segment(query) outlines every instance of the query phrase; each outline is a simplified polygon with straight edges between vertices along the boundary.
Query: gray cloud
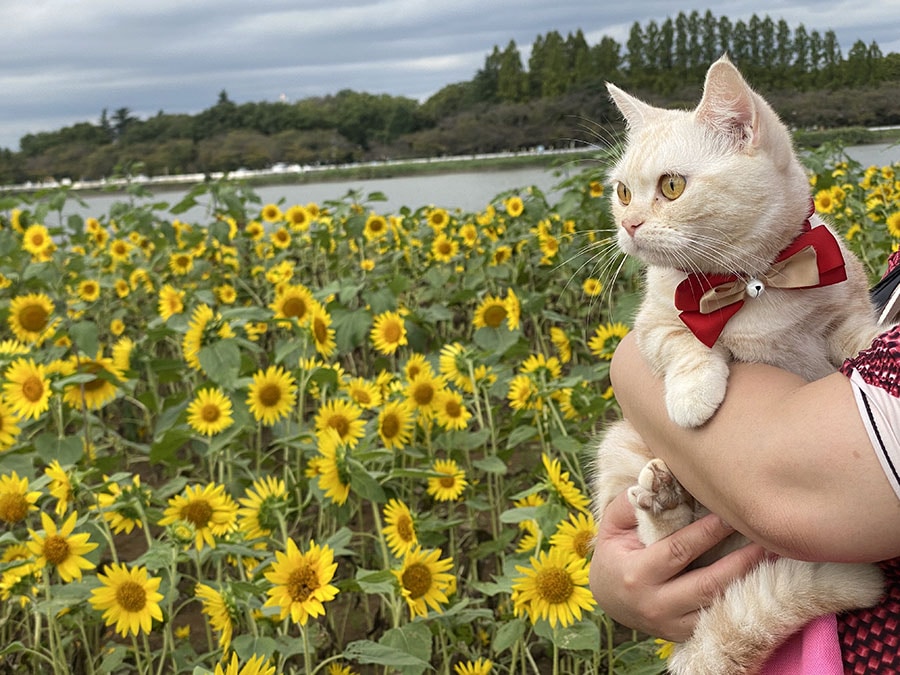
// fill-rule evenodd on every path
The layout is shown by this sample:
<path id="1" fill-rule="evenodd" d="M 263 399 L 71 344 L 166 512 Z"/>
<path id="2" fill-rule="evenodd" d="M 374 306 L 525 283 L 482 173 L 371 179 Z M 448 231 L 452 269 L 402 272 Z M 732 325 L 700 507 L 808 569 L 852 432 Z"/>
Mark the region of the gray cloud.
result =
<path id="1" fill-rule="evenodd" d="M 0 147 L 18 148 L 18 139 L 28 133 L 53 130 L 81 121 L 96 122 L 102 109 L 127 108 L 143 118 L 159 111 L 194 114 L 214 104 L 221 89 L 237 102 L 304 98 L 348 89 L 413 97 L 422 100 L 448 84 L 471 79 L 493 47 L 514 39 L 525 57 L 534 38 L 554 29 L 566 34 L 581 27 L 592 44 L 606 34 L 624 44 L 633 22 L 662 21 L 680 11 L 707 11 L 704 5 L 673 6 L 669 1 L 641 0 L 613 5 L 592 0 L 454 0 L 258 0 L 251 3 L 240 0 L 157 0 L 147 3 L 112 0 L 33 0 L 0 4 L 0 22 L 10 30 L 0 45 L 0 88 L 5 102 L 0 107 Z M 716 3 L 715 15 L 747 20 L 752 13 L 785 19 L 792 27 L 802 23 L 809 29 L 835 30 L 845 52 L 856 40 L 877 41 L 885 53 L 900 50 L 900 1 L 869 3 L 828 0 L 813 2 L 782 0 L 728 0 Z"/>

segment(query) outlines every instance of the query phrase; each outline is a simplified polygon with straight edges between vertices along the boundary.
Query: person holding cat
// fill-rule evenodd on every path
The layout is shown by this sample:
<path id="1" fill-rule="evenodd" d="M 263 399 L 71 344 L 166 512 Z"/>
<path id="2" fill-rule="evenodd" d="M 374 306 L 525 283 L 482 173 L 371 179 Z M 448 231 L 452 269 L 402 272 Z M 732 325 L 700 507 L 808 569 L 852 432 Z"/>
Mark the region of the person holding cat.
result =
<path id="1" fill-rule="evenodd" d="M 733 363 L 725 400 L 711 420 L 699 429 L 674 425 L 666 411 L 662 382 L 652 374 L 630 335 L 622 341 L 612 360 L 611 377 L 621 409 L 656 455 L 663 459 L 689 492 L 714 513 L 645 548 L 637 539 L 634 510 L 623 493 L 608 506 L 601 523 L 591 567 L 591 587 L 600 607 L 620 623 L 678 642 L 689 638 L 701 610 L 733 582 L 770 554 L 812 561 L 881 562 L 888 590 L 878 606 L 823 618 L 801 632 L 777 653 L 765 673 L 806 673 L 796 664 L 813 662 L 816 673 L 900 673 L 900 485 L 897 473 L 900 466 L 900 365 L 895 346 L 900 340 L 900 330 L 893 328 L 875 340 L 872 347 L 846 362 L 840 371 L 811 383 L 789 372 L 763 364 Z M 687 570 L 690 563 L 733 532 L 733 527 L 755 542 L 726 556 L 707 567 Z"/>

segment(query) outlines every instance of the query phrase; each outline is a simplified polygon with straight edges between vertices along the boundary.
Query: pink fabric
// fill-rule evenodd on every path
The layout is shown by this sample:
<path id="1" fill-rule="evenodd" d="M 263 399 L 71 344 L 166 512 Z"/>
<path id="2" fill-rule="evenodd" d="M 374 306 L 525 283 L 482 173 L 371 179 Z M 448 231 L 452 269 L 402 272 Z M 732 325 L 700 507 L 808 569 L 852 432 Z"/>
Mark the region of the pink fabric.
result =
<path id="1" fill-rule="evenodd" d="M 833 613 L 815 619 L 797 632 L 772 655 L 760 671 L 760 675 L 843 675 L 844 672 L 840 645 L 838 639 L 836 618 Z"/>

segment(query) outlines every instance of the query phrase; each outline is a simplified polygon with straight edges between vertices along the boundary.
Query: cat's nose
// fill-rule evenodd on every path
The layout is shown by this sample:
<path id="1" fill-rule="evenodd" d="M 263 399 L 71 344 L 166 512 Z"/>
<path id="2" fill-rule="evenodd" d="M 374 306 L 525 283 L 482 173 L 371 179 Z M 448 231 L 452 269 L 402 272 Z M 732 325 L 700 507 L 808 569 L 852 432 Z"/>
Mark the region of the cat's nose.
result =
<path id="1" fill-rule="evenodd" d="M 634 237 L 637 229 L 643 225 L 643 220 L 629 219 L 624 219 L 621 224 L 622 226 L 630 237 Z"/>

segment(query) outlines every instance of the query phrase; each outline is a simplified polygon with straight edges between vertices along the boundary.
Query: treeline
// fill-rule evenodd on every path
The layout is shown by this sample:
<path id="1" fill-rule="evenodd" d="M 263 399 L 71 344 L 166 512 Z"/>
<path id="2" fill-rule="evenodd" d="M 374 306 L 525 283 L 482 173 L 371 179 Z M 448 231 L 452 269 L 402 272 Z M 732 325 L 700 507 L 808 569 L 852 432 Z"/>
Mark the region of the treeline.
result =
<path id="1" fill-rule="evenodd" d="M 800 127 L 900 124 L 896 95 L 900 72 L 900 53 L 882 54 L 877 44 L 857 41 L 844 57 L 833 30 L 821 32 L 754 15 L 746 23 L 695 11 L 659 22 L 634 23 L 625 46 L 606 36 L 591 46 L 580 29 L 563 37 L 557 30 L 536 38 L 526 65 L 514 41 L 493 49 L 472 80 L 448 85 L 422 104 L 408 98 L 348 91 L 294 102 L 234 103 L 223 90 L 215 105 L 195 115 L 159 113 L 147 119 L 136 118 L 127 107 L 102 113 L 98 124 L 84 122 L 56 131 L 28 135 L 20 139 L 20 151 L 0 150 L 0 184 L 53 179 L 93 179 L 133 172 L 155 175 L 265 168 L 280 163 L 288 165 L 334 164 L 373 159 L 489 152 L 592 141 L 600 128 L 605 137 L 618 122 L 605 94 L 605 81 L 613 81 L 660 105 L 691 105 L 696 99 L 707 66 L 726 52 L 790 124 Z"/>

